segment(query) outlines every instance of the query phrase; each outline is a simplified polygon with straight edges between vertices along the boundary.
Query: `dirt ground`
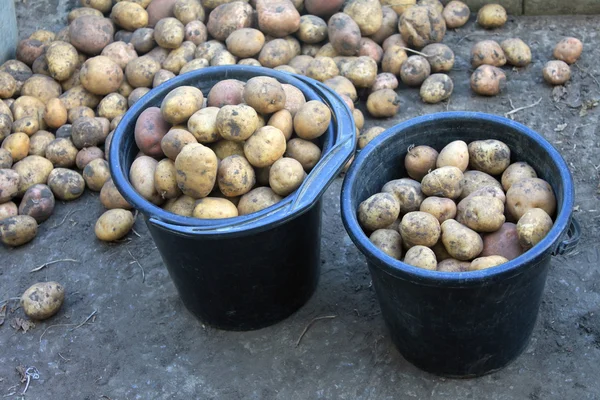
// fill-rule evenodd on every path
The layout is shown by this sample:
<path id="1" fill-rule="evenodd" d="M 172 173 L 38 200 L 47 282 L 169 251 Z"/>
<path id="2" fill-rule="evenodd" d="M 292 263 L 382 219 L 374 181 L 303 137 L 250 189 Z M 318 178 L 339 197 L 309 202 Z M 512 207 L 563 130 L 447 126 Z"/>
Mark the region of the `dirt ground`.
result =
<path id="1" fill-rule="evenodd" d="M 126 243 L 111 245 L 98 242 L 93 233 L 93 224 L 102 211 L 97 194 L 89 193 L 73 203 L 57 205 L 54 216 L 40 227 L 39 235 L 31 244 L 15 249 L 0 248 L 0 295 L 3 299 L 15 297 L 35 281 L 56 280 L 67 286 L 67 298 L 59 314 L 24 333 L 10 326 L 24 316 L 16 301 L 9 301 L 5 322 L 0 328 L 0 395 L 8 398 L 51 399 L 351 399 L 600 399 L 600 220 L 599 187 L 600 107 L 593 107 L 600 96 L 600 63 L 600 16 L 578 17 L 512 17 L 503 29 L 483 33 L 470 22 L 464 29 L 449 32 L 445 41 L 457 54 L 456 68 L 451 74 L 456 89 L 449 103 L 432 106 L 422 104 L 415 89 L 400 89 L 402 108 L 396 119 L 368 122 L 385 126 L 422 114 L 447 110 L 474 110 L 502 115 L 516 108 L 542 101 L 538 105 L 513 114 L 514 119 L 538 131 L 559 149 L 572 170 L 576 188 L 576 215 L 584 230 L 577 255 L 553 258 L 538 322 L 531 343 L 523 355 L 506 368 L 494 374 L 473 380 L 449 380 L 426 374 L 407 363 L 393 347 L 381 317 L 365 261 L 345 233 L 339 214 L 339 193 L 342 180 L 337 178 L 325 195 L 321 277 L 317 291 L 310 301 L 290 318 L 271 327 L 253 332 L 226 332 L 205 327 L 185 310 L 141 218 Z M 474 41 L 487 37 L 499 40 L 512 36 L 520 37 L 532 46 L 534 62 L 523 70 L 507 70 L 508 88 L 503 95 L 488 99 L 474 96 L 469 89 L 468 52 Z M 585 52 L 562 94 L 543 83 L 540 71 L 556 41 L 566 35 L 578 36 L 585 44 Z M 73 2 L 32 0 L 17 4 L 21 38 L 38 28 L 60 29 Z M 21 396 L 26 384 L 20 381 L 18 366 L 37 368 L 37 380 L 32 377 L 25 396 Z M 337 317 L 316 322 L 296 347 L 299 335 L 313 318 L 327 315 Z M 32 268 L 60 258 L 78 262 L 58 262 L 31 274 Z"/>

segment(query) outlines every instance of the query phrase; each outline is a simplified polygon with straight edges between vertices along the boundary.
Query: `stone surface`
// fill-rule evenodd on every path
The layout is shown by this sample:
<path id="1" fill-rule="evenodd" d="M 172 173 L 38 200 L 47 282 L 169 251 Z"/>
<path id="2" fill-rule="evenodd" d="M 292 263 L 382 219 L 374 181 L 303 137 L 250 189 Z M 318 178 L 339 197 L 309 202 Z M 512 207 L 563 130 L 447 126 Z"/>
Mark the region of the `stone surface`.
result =
<path id="1" fill-rule="evenodd" d="M 527 15 L 544 15 L 577 14 L 600 14 L 600 1 L 596 0 L 524 0 L 524 13 Z"/>

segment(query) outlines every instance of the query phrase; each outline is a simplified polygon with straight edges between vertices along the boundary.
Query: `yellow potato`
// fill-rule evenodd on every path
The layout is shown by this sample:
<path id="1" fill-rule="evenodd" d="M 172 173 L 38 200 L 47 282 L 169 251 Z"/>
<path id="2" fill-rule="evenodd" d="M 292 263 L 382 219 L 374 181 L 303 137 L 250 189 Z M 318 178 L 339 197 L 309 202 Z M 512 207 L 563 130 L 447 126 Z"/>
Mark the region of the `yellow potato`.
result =
<path id="1" fill-rule="evenodd" d="M 54 166 L 54 167 L 71 168 L 75 166 L 78 149 L 73 144 L 71 140 L 67 138 L 58 138 L 47 144 L 47 146 L 44 155 L 46 159 L 50 161 Z"/>
<path id="2" fill-rule="evenodd" d="M 422 48 L 431 43 L 441 42 L 445 36 L 446 30 L 446 26 L 445 21 L 440 12 L 436 8 L 424 5 L 419 5 L 408 8 L 401 16 L 399 23 L 399 29 L 402 37 L 410 47 Z"/>
<path id="3" fill-rule="evenodd" d="M 158 20 L 154 28 L 154 39 L 159 46 L 166 49 L 174 49 L 179 47 L 183 42 L 185 35 L 185 29 L 183 24 L 175 18 L 169 17 Z"/>
<path id="4" fill-rule="evenodd" d="M 401 65 L 400 72 L 400 77 L 403 83 L 409 86 L 419 87 L 431 73 L 431 68 L 429 60 L 422 56 L 416 55 L 410 57 Z M 395 87 L 389 87 L 389 89 L 395 89 Z M 395 85 L 397 88 L 397 79 Z M 393 79 L 396 79 L 394 75 Z"/>
<path id="5" fill-rule="evenodd" d="M 216 121 L 216 125 L 219 133 L 224 139 L 229 140 L 243 142 L 251 137 L 258 127 L 258 116 L 254 108 L 244 104 L 240 104 L 238 105 L 226 105 L 221 108 L 217 114 Z"/>
<path id="6" fill-rule="evenodd" d="M 110 120 L 125 114 L 128 108 L 128 103 L 125 97 L 118 93 L 111 93 L 104 97 L 98 106 L 97 111 L 98 116 Z"/>
<path id="7" fill-rule="evenodd" d="M 295 138 L 290 140 L 287 144 L 285 156 L 298 160 L 306 172 L 309 172 L 318 162 L 321 156 L 321 149 L 316 144 L 303 139 Z"/>
<path id="8" fill-rule="evenodd" d="M 13 132 L 21 132 L 31 136 L 39 130 L 39 125 L 38 118 L 30 117 L 24 117 L 13 122 L 12 129 Z"/>
<path id="9" fill-rule="evenodd" d="M 502 27 L 506 23 L 507 19 L 507 14 L 505 8 L 498 4 L 485 4 L 479 11 L 477 17 L 477 23 L 486 29 L 490 29 Z"/>
<path id="10" fill-rule="evenodd" d="M 168 93 L 166 97 L 163 100 L 161 106 L 161 111 L 164 119 L 168 122 L 174 125 L 180 124 L 188 120 L 191 115 L 192 115 L 202 107 L 204 97 L 202 93 L 198 88 L 191 86 L 181 86 Z"/>
<path id="11" fill-rule="evenodd" d="M 424 81 L 420 89 L 420 96 L 425 103 L 436 104 L 449 98 L 453 92 L 454 86 L 452 79 L 448 75 L 442 74 L 432 74 Z"/>
<path id="12" fill-rule="evenodd" d="M 285 95 L 285 103 L 284 108 L 291 112 L 293 118 L 297 112 L 306 102 L 306 100 L 302 91 L 292 85 L 286 84 L 282 85 Z"/>
<path id="13" fill-rule="evenodd" d="M 195 207 L 193 211 L 193 217 L 201 219 L 219 219 L 237 217 L 238 215 L 238 208 L 230 201 L 224 198 L 206 197 L 196 201 Z"/>
<path id="14" fill-rule="evenodd" d="M 266 167 L 271 165 L 280 158 L 282 157 L 286 150 L 286 142 L 284 134 L 277 128 L 270 126 L 265 126 L 259 129 L 244 143 L 244 154 L 252 166 L 257 167 Z"/>
<path id="15" fill-rule="evenodd" d="M 440 236 L 440 224 L 434 216 L 428 213 L 419 211 L 414 211 L 405 214 L 401 221 L 399 229 L 404 244 L 408 247 L 419 245 L 431 247 L 437 243 Z"/>
<path id="16" fill-rule="evenodd" d="M 471 50 L 471 64 L 474 69 L 484 64 L 500 67 L 506 64 L 506 57 L 500 45 L 496 41 L 490 40 L 484 40 L 476 43 Z"/>
<path id="17" fill-rule="evenodd" d="M 400 203 L 395 196 L 389 193 L 378 193 L 361 202 L 358 209 L 358 220 L 362 228 L 368 231 L 373 231 L 385 228 L 394 222 L 398 218 L 401 208 Z"/>
<path id="18" fill-rule="evenodd" d="M 504 204 L 501 199 L 488 196 L 478 196 L 470 195 L 459 202 L 457 206 L 456 221 L 464 225 L 477 232 L 483 232 L 490 233 L 499 230 L 505 222 L 504 209 Z"/>
<path id="19" fill-rule="evenodd" d="M 99 192 L 107 181 L 111 178 L 108 162 L 105 159 L 97 158 L 88 163 L 85 167 L 82 174 L 88 188 L 93 191 Z"/>
<path id="20" fill-rule="evenodd" d="M 441 43 L 435 43 L 428 45 L 422 49 L 422 53 L 427 54 L 427 60 L 431 67 L 431 71 L 434 73 L 439 73 L 441 72 L 446 73 L 451 71 L 454 65 L 455 59 L 454 53 L 449 46 Z"/>
<path id="21" fill-rule="evenodd" d="M 442 272 L 465 272 L 469 270 L 471 263 L 469 262 L 456 260 L 456 259 L 449 258 L 438 262 L 436 270 Z"/>
<path id="22" fill-rule="evenodd" d="M 473 73 L 471 77 L 470 84 L 473 91 L 479 95 L 490 96 L 494 96 L 503 91 L 506 86 L 506 75 L 501 69 L 490 65 L 480 65 Z"/>
<path id="23" fill-rule="evenodd" d="M 533 168 L 529 164 L 525 162 L 515 162 L 508 167 L 502 174 L 501 180 L 502 188 L 507 192 L 513 184 L 518 181 L 523 179 L 532 178 L 537 178 L 537 174 Z"/>
<path id="24" fill-rule="evenodd" d="M 257 55 L 265 44 L 265 36 L 261 31 L 251 28 L 243 28 L 235 31 L 227 37 L 226 42 L 227 48 L 234 56 L 242 58 L 249 58 Z"/>
<path id="25" fill-rule="evenodd" d="M 459 28 L 466 24 L 469 18 L 470 14 L 470 10 L 468 6 L 464 3 L 462 1 L 452 0 L 445 7 L 442 13 L 446 23 L 447 28 L 452 29 Z"/>
<path id="26" fill-rule="evenodd" d="M 382 6 L 379 0 L 352 0 L 347 2 L 344 8 L 344 13 L 348 15 L 355 21 L 359 28 L 362 36 L 368 36 L 377 32 L 381 27 L 383 23 L 383 15 Z"/>
<path id="27" fill-rule="evenodd" d="M 154 185 L 159 195 L 164 199 L 171 199 L 178 198 L 182 193 L 178 186 L 176 178 L 177 172 L 173 161 L 169 159 L 164 159 L 157 163 L 154 175 Z"/>
<path id="28" fill-rule="evenodd" d="M 174 161 L 177 157 L 181 151 L 187 144 L 194 143 L 198 143 L 194 135 L 186 130 L 182 129 L 171 129 L 161 140 L 161 149 L 165 155 L 170 159 Z"/>
<path id="29" fill-rule="evenodd" d="M 309 140 L 318 138 L 326 132 L 331 122 L 331 111 L 328 106 L 319 101 L 313 100 L 304 104 L 297 112 L 293 119 L 294 131 L 300 138 Z"/>
<path id="30" fill-rule="evenodd" d="M 72 44 L 61 41 L 51 43 L 46 50 L 45 57 L 48 65 L 48 69 L 50 76 L 58 81 L 63 81 L 71 77 L 76 70 L 79 64 L 77 49 Z"/>
<path id="31" fill-rule="evenodd" d="M 243 195 L 240 199 L 237 207 L 238 209 L 239 215 L 245 215 L 257 212 L 269 207 L 281 201 L 282 197 L 278 195 L 269 187 L 258 187 Z"/>
<path id="32" fill-rule="evenodd" d="M 63 286 L 56 282 L 40 282 L 31 286 L 25 291 L 21 297 L 20 303 L 26 316 L 34 320 L 45 320 L 56 314 L 60 309 L 64 301 L 65 294 L 65 290 Z"/>
<path id="33" fill-rule="evenodd" d="M 495 140 L 481 140 L 472 142 L 468 145 L 469 155 L 469 163 L 472 168 L 486 173 L 492 175 L 499 175 L 503 173 L 506 168 L 510 165 L 510 158 L 511 152 L 509 147 L 501 141 Z"/>
<path id="34" fill-rule="evenodd" d="M 116 187 L 112 179 L 108 179 L 105 183 L 101 189 L 99 198 L 102 205 L 107 209 L 113 209 L 118 208 L 125 209 L 129 209 L 134 208 L 128 202 L 120 193 Z"/>
<path id="35" fill-rule="evenodd" d="M 146 27 L 148 24 L 148 13 L 141 5 L 128 1 L 119 1 L 113 7 L 110 16 L 114 23 L 128 31 L 135 31 L 136 29 Z"/>
<path id="36" fill-rule="evenodd" d="M 154 76 L 161 68 L 161 63 L 148 55 L 146 55 L 130 61 L 125 68 L 125 75 L 128 83 L 135 88 L 146 87 L 146 88 L 151 86 L 153 82 Z"/>
<path id="37" fill-rule="evenodd" d="M 367 100 L 367 108 L 371 116 L 378 118 L 392 117 L 397 114 L 400 108 L 400 98 L 394 90 L 390 89 L 381 89 L 370 94 Z"/>
<path id="38" fill-rule="evenodd" d="M 456 215 L 457 211 L 457 207 L 453 200 L 446 198 L 432 196 L 424 199 L 420 204 L 419 211 L 428 213 L 432 215 L 437 219 L 440 224 L 449 219 L 454 219 Z"/>
<path id="39" fill-rule="evenodd" d="M 54 167 L 50 161 L 45 158 L 38 156 L 32 155 L 26 157 L 12 166 L 13 170 L 17 172 L 20 177 L 18 189 L 18 195 L 22 196 L 28 188 L 36 184 L 46 184 L 50 174 Z"/>
<path id="40" fill-rule="evenodd" d="M 44 120 L 49 127 L 55 129 L 59 128 L 67 122 L 67 111 L 60 99 L 56 98 L 54 99 L 50 99 L 46 104 L 44 112 Z"/>
<path id="41" fill-rule="evenodd" d="M 409 212 L 418 211 L 425 197 L 422 192 L 420 183 L 414 180 L 407 178 L 402 178 L 387 182 L 382 188 L 381 192 L 393 194 L 397 199 L 401 205 L 401 215 L 405 214 Z"/>
<path id="42" fill-rule="evenodd" d="M 78 172 L 64 168 L 55 168 L 48 176 L 47 183 L 56 198 L 64 201 L 68 201 L 76 199 L 84 193 L 85 186 L 85 182 L 82 176 Z"/>
<path id="43" fill-rule="evenodd" d="M 470 170 L 464 172 L 463 177 L 463 183 L 462 181 L 463 190 L 459 198 L 461 200 L 474 192 L 487 186 L 492 186 L 497 188 L 502 192 L 502 187 L 500 183 L 495 178 L 488 174 L 480 171 Z"/>
<path id="44" fill-rule="evenodd" d="M 421 189 L 426 196 L 435 196 L 456 199 L 461 195 L 463 188 L 463 173 L 459 168 L 452 166 L 447 166 L 438 168 L 428 173 L 422 180 L 421 185 Z"/>
<path id="45" fill-rule="evenodd" d="M 510 261 L 502 256 L 494 255 L 490 256 L 481 257 L 474 259 L 471 263 L 469 269 L 471 271 L 476 271 L 491 268 L 505 263 Z"/>
<path id="46" fill-rule="evenodd" d="M 523 249 L 527 250 L 533 247 L 541 241 L 546 236 L 553 226 L 552 218 L 541 208 L 531 208 L 518 220 L 517 227 L 517 231 L 519 243 Z"/>
<path id="47" fill-rule="evenodd" d="M 217 116 L 221 110 L 216 107 L 207 107 L 199 110 L 190 117 L 187 124 L 188 131 L 197 139 L 197 141 L 204 144 L 216 142 L 222 138 L 217 127 Z"/>
<path id="48" fill-rule="evenodd" d="M 240 142 L 236 142 L 225 140 L 220 140 L 216 142 L 211 144 L 210 143 L 210 148 L 214 151 L 220 161 L 230 156 L 235 154 L 240 155 L 245 157 L 244 150 L 244 143 Z"/>
<path id="49" fill-rule="evenodd" d="M 154 176 L 158 162 L 154 159 L 148 156 L 140 156 L 134 160 L 130 168 L 129 178 L 132 185 L 137 192 L 144 198 L 154 204 L 161 204 L 163 199 L 158 193 L 154 184 Z"/>
<path id="50" fill-rule="evenodd" d="M 193 212 L 195 207 L 196 200 L 189 196 L 184 195 L 176 199 L 171 199 L 166 202 L 164 206 L 165 210 L 170 212 L 181 216 L 192 217 Z"/>
<path id="51" fill-rule="evenodd" d="M 437 260 L 434 252 L 430 248 L 421 245 L 417 245 L 410 248 L 406 253 L 403 262 L 407 264 L 428 270 L 436 270 L 437 266 Z"/>
<path id="52" fill-rule="evenodd" d="M 105 241 L 115 241 L 121 239 L 129 233 L 133 227 L 135 221 L 132 213 L 128 210 L 115 208 L 104 212 L 97 221 L 95 225 L 95 233 L 98 239 Z"/>
<path id="53" fill-rule="evenodd" d="M 452 258 L 462 261 L 468 261 L 478 256 L 483 249 L 483 241 L 481 237 L 478 233 L 459 223 L 453 219 L 445 220 L 441 225 L 441 236 L 442 242 L 446 250 Z"/>
<path id="54" fill-rule="evenodd" d="M 276 79 L 268 77 L 255 77 L 248 80 L 245 86 L 243 96 L 246 103 L 260 113 L 267 114 L 271 114 L 284 108 L 286 104 L 286 93 L 283 86 Z"/>
<path id="55" fill-rule="evenodd" d="M 234 154 L 223 159 L 219 164 L 217 175 L 218 186 L 223 195 L 230 197 L 234 197 L 243 195 L 249 192 L 254 186 L 256 182 L 256 174 L 251 164 L 242 156 Z"/>
<path id="56" fill-rule="evenodd" d="M 306 174 L 301 163 L 292 158 L 284 157 L 275 162 L 270 168 L 269 177 L 269 185 L 275 193 L 283 197 L 287 196 L 297 189 L 302 183 L 306 177 Z"/>
<path id="57" fill-rule="evenodd" d="M 469 164 L 469 153 L 467 144 L 463 140 L 458 140 L 450 143 L 441 150 L 436 160 L 436 167 L 438 168 L 448 166 L 453 166 L 459 168 L 463 172 L 465 172 Z"/>
<path id="58" fill-rule="evenodd" d="M 183 193 L 196 199 L 206 197 L 213 189 L 216 181 L 218 165 L 218 160 L 216 154 L 209 148 L 201 144 L 192 143 L 185 146 L 178 155 L 175 161 L 175 166 L 177 170 L 177 182 L 179 187 Z"/>
<path id="59" fill-rule="evenodd" d="M 45 156 L 46 151 L 47 147 L 55 138 L 53 134 L 49 132 L 44 130 L 40 130 L 34 134 L 30 138 L 30 142 L 29 155 Z M 2 166 L 2 156 L 0 156 L 0 169 Z M 0 154 L 2 154 L 3 149 L 0 149 Z M 11 166 L 12 164 L 12 157 L 11 159 Z"/>
<path id="60" fill-rule="evenodd" d="M 368 88 L 372 86 L 376 79 L 377 75 L 377 62 L 369 56 L 361 56 L 344 65 L 340 70 L 341 74 L 348 79 L 358 88 Z"/>
<path id="61" fill-rule="evenodd" d="M 162 63 L 161 65 L 163 69 L 173 73 L 174 74 L 179 74 L 183 66 L 194 59 L 194 55 L 196 47 L 191 41 L 187 41 L 182 43 L 180 47 L 172 50 L 167 57 Z"/>
<path id="62" fill-rule="evenodd" d="M 503 50 L 507 59 L 507 63 L 514 66 L 520 67 L 524 67 L 531 63 L 532 57 L 531 51 L 528 45 L 519 38 L 509 38 L 500 43 Z"/>
<path id="63" fill-rule="evenodd" d="M 374 126 L 365 131 L 361 132 L 359 136 L 358 137 L 358 147 L 359 149 L 363 149 L 370 142 L 382 133 L 385 132 L 385 128 L 377 126 Z"/>
<path id="64" fill-rule="evenodd" d="M 428 174 L 429 171 L 436 168 L 438 153 L 436 150 L 429 146 L 420 145 L 409 149 L 404 161 L 406 171 L 409 176 L 417 181 L 421 181 L 424 176 Z"/>
<path id="65" fill-rule="evenodd" d="M 545 181 L 539 178 L 527 178 L 515 182 L 506 193 L 506 206 L 508 211 L 511 216 L 518 220 L 528 211 L 533 208 L 539 208 L 545 211 L 548 215 L 553 216 L 556 210 L 556 199 L 551 186 Z"/>
<path id="66" fill-rule="evenodd" d="M 15 247 L 30 242 L 37 234 L 38 225 L 35 219 L 28 215 L 19 215 L 10 217 L 0 220 L 0 241 L 7 246 Z"/>
<path id="67" fill-rule="evenodd" d="M 380 229 L 376 230 L 369 236 L 369 240 L 379 249 L 389 256 L 395 259 L 400 260 L 402 256 L 402 240 L 401 236 L 397 230 L 391 229 L 388 226 L 388 229 Z"/>

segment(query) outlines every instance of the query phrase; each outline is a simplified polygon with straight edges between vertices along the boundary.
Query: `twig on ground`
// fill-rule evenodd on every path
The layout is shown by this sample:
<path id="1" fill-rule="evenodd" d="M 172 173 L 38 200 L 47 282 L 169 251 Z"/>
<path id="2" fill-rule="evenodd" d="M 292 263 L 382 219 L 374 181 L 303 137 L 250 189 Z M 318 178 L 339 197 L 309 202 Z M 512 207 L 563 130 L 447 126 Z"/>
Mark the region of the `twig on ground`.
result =
<path id="1" fill-rule="evenodd" d="M 450 100 L 449 98 L 446 104 L 446 111 L 449 111 L 450 101 Z"/>
<path id="2" fill-rule="evenodd" d="M 428 55 L 424 53 L 408 48 L 407 47 L 399 46 L 402 49 L 406 51 L 414 53 L 422 56 L 426 58 L 434 56 L 432 55 Z"/>
<path id="3" fill-rule="evenodd" d="M 112 400 L 111 398 L 105 395 L 101 395 L 100 398 L 108 400 Z"/>
<path id="4" fill-rule="evenodd" d="M 70 259 L 59 259 L 61 260 L 56 260 L 45 263 L 31 270 L 30 273 L 36 272 L 50 265 L 61 262 L 74 262 L 79 263 L 79 261 L 78 260 Z"/>
<path id="5" fill-rule="evenodd" d="M 70 210 L 65 216 L 61 222 L 51 227 L 51 229 L 57 228 L 57 227 L 61 226 L 65 222 L 67 218 L 76 212 L 81 211 L 79 210 Z"/>
<path id="6" fill-rule="evenodd" d="M 31 379 L 35 380 L 39 379 L 39 371 L 34 367 L 30 367 L 25 371 L 26 381 L 26 385 L 22 393 L 20 394 L 24 395 L 28 389 Z"/>
<path id="7" fill-rule="evenodd" d="M 0 306 L 5 304 L 9 302 L 10 301 L 14 301 L 19 300 L 22 298 L 20 297 L 11 297 L 13 298 L 9 298 L 5 300 L 0 301 Z"/>
<path id="8" fill-rule="evenodd" d="M 69 330 L 71 332 L 79 328 L 87 323 L 97 312 L 97 310 L 94 310 L 84 321 L 73 328 Z"/>
<path id="9" fill-rule="evenodd" d="M 68 331 L 70 331 L 70 332 L 82 326 L 90 320 L 97 312 L 97 310 L 94 310 L 82 323 L 77 325 L 72 323 L 70 324 L 57 324 L 49 326 L 45 329 L 40 337 L 39 341 L 41 344 L 43 337 L 48 330 L 55 327 L 65 326 L 63 327 L 71 326 L 76 326 Z"/>
<path id="10" fill-rule="evenodd" d="M 69 359 L 68 359 L 63 356 L 59 353 L 58 352 L 59 357 L 63 359 L 63 360 L 67 362 L 71 360 Z"/>
<path id="11" fill-rule="evenodd" d="M 136 231 L 136 230 L 132 228 L 132 232 L 139 238 L 141 238 L 141 235 L 137 232 Z"/>
<path id="12" fill-rule="evenodd" d="M 308 323 L 299 337 L 296 343 L 296 347 L 298 347 L 302 339 L 309 329 L 316 321 L 326 319 L 333 319 L 337 317 L 336 315 L 330 315 L 326 316 L 316 317 Z"/>
<path id="13" fill-rule="evenodd" d="M 574 136 L 578 129 L 581 128 L 586 127 L 591 125 L 593 124 L 587 124 L 583 125 L 576 125 L 573 132 L 573 136 Z"/>
<path id="14" fill-rule="evenodd" d="M 144 269 L 137 259 L 135 258 L 129 249 L 127 249 L 127 250 L 129 254 L 132 258 L 134 263 L 135 263 L 138 265 L 142 272 L 142 283 L 146 282 L 145 281 L 145 273 Z"/>
<path id="15" fill-rule="evenodd" d="M 588 70 L 581 67 L 576 63 L 574 65 L 581 71 L 588 75 L 598 86 L 599 87 L 600 87 L 600 83 L 596 77 Z"/>
<path id="16" fill-rule="evenodd" d="M 514 108 L 514 106 L 512 105 L 512 101 L 508 100 L 511 102 L 511 106 L 513 107 L 514 109 L 504 114 L 505 117 L 508 117 L 520 111 L 534 107 L 541 103 L 542 99 L 541 96 L 535 103 L 525 106 L 517 108 Z"/>
<path id="17" fill-rule="evenodd" d="M 473 32 L 463 36 L 457 43 L 457 45 L 461 43 L 462 41 L 468 37 L 478 34 L 480 33 L 478 32 Z"/>

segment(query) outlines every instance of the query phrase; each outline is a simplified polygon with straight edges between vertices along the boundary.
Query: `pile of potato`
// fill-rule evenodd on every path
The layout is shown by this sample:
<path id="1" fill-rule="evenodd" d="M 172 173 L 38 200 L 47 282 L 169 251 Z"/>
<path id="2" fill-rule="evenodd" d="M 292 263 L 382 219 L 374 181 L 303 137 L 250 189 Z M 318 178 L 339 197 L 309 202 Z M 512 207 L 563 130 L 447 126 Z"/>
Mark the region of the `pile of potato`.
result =
<path id="1" fill-rule="evenodd" d="M 551 187 L 547 182 L 537 177 L 536 171 L 525 162 L 511 162 L 510 148 L 503 142 L 496 140 L 479 140 L 468 143 L 459 140 L 450 143 L 439 152 L 434 148 L 423 145 L 410 148 L 404 162 L 408 177 L 387 182 L 378 193 L 363 201 L 357 211 L 359 223 L 374 245 L 389 256 L 420 268 L 448 272 L 460 272 L 480 270 L 500 265 L 519 256 L 540 242 L 553 226 L 553 217 L 556 211 L 556 199 Z"/>
<path id="2" fill-rule="evenodd" d="M 205 107 L 203 93 L 197 87 L 181 86 L 167 93 L 160 107 L 151 107 L 144 110 L 136 121 L 135 138 L 140 153 L 130 168 L 130 181 L 139 194 L 149 201 L 177 215 L 206 219 L 231 218 L 256 212 L 275 204 L 296 190 L 321 157 L 318 139 L 327 131 L 332 117 L 330 109 L 320 101 L 307 101 L 300 90 L 290 84 L 282 84 L 272 77 L 258 76 L 244 82 L 232 79 L 220 81 L 209 91 Z"/>

